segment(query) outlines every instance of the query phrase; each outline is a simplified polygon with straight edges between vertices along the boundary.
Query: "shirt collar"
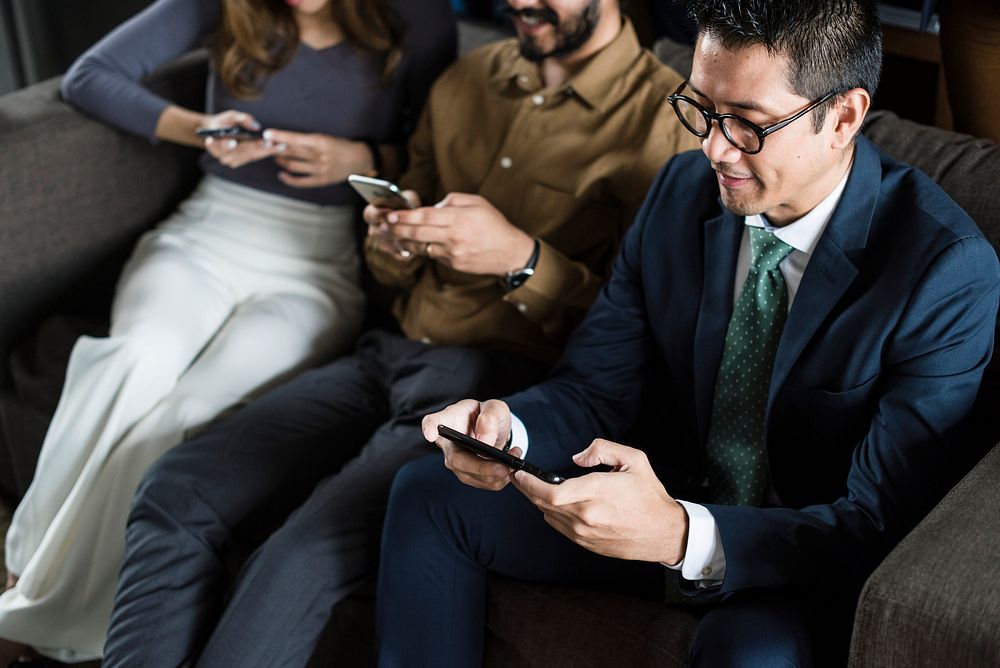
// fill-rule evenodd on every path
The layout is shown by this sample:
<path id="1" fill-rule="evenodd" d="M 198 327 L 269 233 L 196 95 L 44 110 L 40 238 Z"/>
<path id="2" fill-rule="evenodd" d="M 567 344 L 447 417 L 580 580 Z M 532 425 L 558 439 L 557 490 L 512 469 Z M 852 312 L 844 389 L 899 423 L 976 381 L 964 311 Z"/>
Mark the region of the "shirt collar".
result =
<path id="1" fill-rule="evenodd" d="M 853 162 L 836 187 L 808 213 L 792 223 L 781 227 L 772 226 L 762 214 L 756 214 L 746 217 L 745 224 L 751 226 L 762 228 L 775 234 L 775 236 L 793 248 L 806 254 L 811 255 L 838 205 L 853 167 Z"/>
<path id="2" fill-rule="evenodd" d="M 623 73 L 642 53 L 642 48 L 631 21 L 626 18 L 617 36 L 607 45 L 592 57 L 565 83 L 557 89 L 561 92 L 571 92 L 588 105 L 600 111 L 604 111 L 618 88 L 615 84 L 621 79 Z M 491 82 L 495 87 L 502 88 L 512 84 L 526 93 L 536 93 L 543 86 L 538 66 L 519 55 L 500 65 Z"/>

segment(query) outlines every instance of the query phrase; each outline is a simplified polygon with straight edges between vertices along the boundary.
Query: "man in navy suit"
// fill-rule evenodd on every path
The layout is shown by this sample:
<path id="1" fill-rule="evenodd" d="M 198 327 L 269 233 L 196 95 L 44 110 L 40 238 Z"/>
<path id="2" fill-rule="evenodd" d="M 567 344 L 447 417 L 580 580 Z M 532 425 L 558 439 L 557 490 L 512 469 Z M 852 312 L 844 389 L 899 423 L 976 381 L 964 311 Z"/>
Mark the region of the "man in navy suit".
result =
<path id="1" fill-rule="evenodd" d="M 397 476 L 384 531 L 378 605 L 381 665 L 468 666 L 482 661 L 487 572 L 534 581 L 614 589 L 624 592 L 694 602 L 703 614 L 689 657 L 694 665 L 799 665 L 843 661 L 857 589 L 886 553 L 929 511 L 969 464 L 967 419 L 992 351 L 1000 282 L 996 253 L 971 220 L 929 178 L 883 155 L 858 133 L 877 84 L 881 60 L 880 28 L 873 3 L 862 0 L 692 0 L 688 5 L 700 28 L 691 77 L 669 100 L 689 130 L 703 138 L 702 151 L 679 155 L 665 166 L 625 239 L 612 276 L 549 381 L 502 401 L 465 400 L 424 419 L 424 435 L 444 451 L 445 470 L 436 456 L 411 464 Z M 438 436 L 437 425 L 447 425 L 550 470 L 580 469 L 559 486 L 471 455 Z M 612 441 L 624 438 L 656 384 L 665 392 L 656 409 L 654 441 L 643 452 Z"/>

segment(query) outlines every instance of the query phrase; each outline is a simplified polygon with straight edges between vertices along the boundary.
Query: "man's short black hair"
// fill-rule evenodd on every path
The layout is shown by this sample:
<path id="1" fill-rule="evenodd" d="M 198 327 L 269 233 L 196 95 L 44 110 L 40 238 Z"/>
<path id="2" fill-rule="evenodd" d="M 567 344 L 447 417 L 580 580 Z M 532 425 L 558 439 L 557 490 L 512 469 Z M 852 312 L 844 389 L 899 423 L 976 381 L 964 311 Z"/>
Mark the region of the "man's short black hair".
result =
<path id="1" fill-rule="evenodd" d="M 864 88 L 873 98 L 878 84 L 882 60 L 881 29 L 875 2 L 868 0 L 687 0 L 688 11 L 698 24 L 699 32 L 719 39 L 726 48 L 733 49 L 760 44 L 771 53 L 785 55 L 789 61 L 788 83 L 793 92 L 812 101 L 831 91 L 845 92 L 853 88 Z M 814 114 L 814 127 L 818 133 L 826 117 L 826 105 L 821 105 Z"/>

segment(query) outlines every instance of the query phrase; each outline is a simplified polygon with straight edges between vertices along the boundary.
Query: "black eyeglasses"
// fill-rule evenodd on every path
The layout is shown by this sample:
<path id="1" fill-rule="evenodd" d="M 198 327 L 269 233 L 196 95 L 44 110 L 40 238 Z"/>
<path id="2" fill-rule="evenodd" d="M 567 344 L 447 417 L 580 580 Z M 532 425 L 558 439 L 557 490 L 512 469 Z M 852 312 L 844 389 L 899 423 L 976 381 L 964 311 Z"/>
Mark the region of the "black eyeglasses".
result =
<path id="1" fill-rule="evenodd" d="M 757 154 L 762 150 L 765 137 L 783 128 L 822 104 L 837 94 L 836 90 L 829 92 L 792 116 L 767 127 L 763 128 L 743 117 L 735 114 L 721 114 L 709 111 L 688 96 L 678 94 L 688 84 L 686 80 L 667 98 L 681 122 L 690 132 L 701 138 L 707 137 L 710 133 L 712 121 L 717 121 L 725 137 L 734 147 L 747 154 Z"/>

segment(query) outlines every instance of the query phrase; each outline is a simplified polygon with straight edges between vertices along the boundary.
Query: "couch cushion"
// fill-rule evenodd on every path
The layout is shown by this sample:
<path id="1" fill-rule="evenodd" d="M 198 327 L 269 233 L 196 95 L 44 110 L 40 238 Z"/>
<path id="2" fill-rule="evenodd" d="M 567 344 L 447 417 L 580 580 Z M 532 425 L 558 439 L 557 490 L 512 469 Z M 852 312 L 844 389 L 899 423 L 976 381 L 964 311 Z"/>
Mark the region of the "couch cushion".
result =
<path id="1" fill-rule="evenodd" d="M 850 659 L 851 666 L 1000 666 L 1000 494 L 1000 446 L 995 447 L 896 548 L 869 579 L 858 603 Z"/>
<path id="2" fill-rule="evenodd" d="M 529 668 L 632 666 L 686 666 L 688 649 L 699 619 L 693 612 L 653 602 L 611 593 L 530 584 L 494 576 L 491 580 L 488 608 L 487 666 L 491 668 L 518 666 Z"/>

